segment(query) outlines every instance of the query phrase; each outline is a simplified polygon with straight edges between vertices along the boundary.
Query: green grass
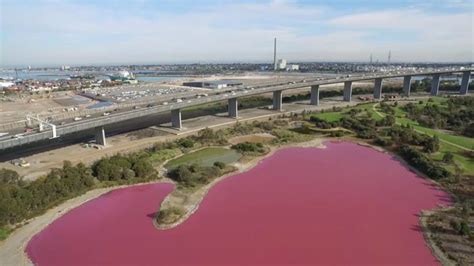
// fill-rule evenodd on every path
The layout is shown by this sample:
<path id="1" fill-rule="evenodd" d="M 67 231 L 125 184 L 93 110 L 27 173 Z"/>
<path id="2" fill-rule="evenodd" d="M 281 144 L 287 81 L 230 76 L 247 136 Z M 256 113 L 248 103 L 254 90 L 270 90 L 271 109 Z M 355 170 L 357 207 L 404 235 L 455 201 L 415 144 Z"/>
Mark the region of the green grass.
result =
<path id="1" fill-rule="evenodd" d="M 440 161 L 441 161 L 443 157 L 447 152 L 451 152 L 454 156 L 454 160 L 457 165 L 462 169 L 465 174 L 474 175 L 474 160 L 465 156 L 464 155 L 464 151 L 451 145 L 444 143 L 440 143 L 440 150 L 436 153 L 430 156 L 434 159 Z M 454 167 L 452 166 L 447 166 L 448 170 L 454 172 Z"/>
<path id="2" fill-rule="evenodd" d="M 396 119 L 397 123 L 404 124 L 409 124 L 413 126 L 413 128 L 428 135 L 432 136 L 437 135 L 440 139 L 466 148 L 471 149 L 474 147 L 474 138 L 470 138 L 462 136 L 454 135 L 438 130 L 425 127 L 419 125 L 418 122 L 412 120 L 405 117 L 404 117 L 397 116 Z M 402 116 L 405 114 L 402 110 Z"/>
<path id="3" fill-rule="evenodd" d="M 363 111 L 362 115 L 363 114 L 370 114 L 372 119 L 376 120 L 377 121 L 382 119 L 383 117 L 378 114 L 378 113 L 374 111 L 374 104 L 372 103 L 366 103 L 368 104 L 363 104 L 352 107 L 355 109 L 359 109 Z"/>
<path id="4" fill-rule="evenodd" d="M 465 151 L 449 143 L 451 143 L 467 148 L 472 149 L 474 146 L 474 139 L 466 137 L 451 134 L 442 131 L 421 126 L 416 121 L 406 118 L 406 112 L 399 106 L 395 108 L 395 114 L 397 123 L 402 124 L 410 124 L 415 129 L 428 135 L 432 136 L 436 135 L 441 140 L 447 141 L 448 143 L 444 142 L 440 142 L 440 150 L 430 157 L 436 160 L 441 161 L 443 157 L 447 152 L 451 152 L 454 156 L 454 161 L 464 172 L 466 174 L 474 175 L 474 160 L 465 156 L 464 153 Z M 445 104 L 447 100 L 446 98 L 438 97 L 434 97 L 432 103 L 424 100 L 422 105 L 417 105 L 421 107 L 427 104 Z M 454 172 L 454 166 L 450 165 L 444 165 L 449 171 Z"/>
<path id="5" fill-rule="evenodd" d="M 0 240 L 2 240 L 6 239 L 11 232 L 13 230 L 6 228 L 0 228 Z"/>
<path id="6" fill-rule="evenodd" d="M 323 112 L 325 113 L 321 113 L 310 115 L 316 117 L 320 119 L 322 119 L 328 122 L 332 122 L 339 121 L 343 116 L 343 112 Z"/>
<path id="7" fill-rule="evenodd" d="M 160 163 L 172 158 L 173 158 L 181 154 L 181 150 L 177 148 L 175 149 L 165 149 L 154 152 L 151 154 L 150 159 L 153 164 Z"/>
<path id="8" fill-rule="evenodd" d="M 373 119 L 376 120 L 381 120 L 383 117 L 376 113 L 373 109 L 373 103 L 365 103 L 367 104 L 362 104 L 352 107 L 346 108 L 345 107 L 343 111 L 335 112 L 329 112 L 319 113 L 311 115 L 320 119 L 324 120 L 328 122 L 332 122 L 339 121 L 345 115 L 348 110 L 353 109 L 358 109 L 363 111 L 357 115 L 361 115 L 370 114 Z"/>
<path id="9" fill-rule="evenodd" d="M 241 154 L 234 150 L 222 148 L 211 147 L 196 151 L 179 157 L 168 162 L 165 166 L 168 170 L 172 169 L 180 165 L 185 164 L 191 164 L 196 163 L 202 166 L 211 166 L 217 161 L 223 162 L 227 164 L 235 162 L 239 160 L 242 156 Z"/>

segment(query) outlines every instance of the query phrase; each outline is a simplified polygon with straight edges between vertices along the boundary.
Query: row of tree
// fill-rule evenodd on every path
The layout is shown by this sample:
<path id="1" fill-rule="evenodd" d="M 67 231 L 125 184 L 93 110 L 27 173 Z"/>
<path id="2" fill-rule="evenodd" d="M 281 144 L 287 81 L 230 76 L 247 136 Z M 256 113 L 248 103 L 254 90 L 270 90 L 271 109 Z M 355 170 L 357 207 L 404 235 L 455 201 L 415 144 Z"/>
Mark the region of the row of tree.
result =
<path id="1" fill-rule="evenodd" d="M 310 117 L 310 121 L 314 122 L 317 127 L 329 128 L 334 127 L 343 127 L 351 130 L 356 133 L 357 137 L 372 140 L 377 145 L 390 147 L 395 146 L 395 150 L 411 165 L 432 178 L 437 179 L 448 177 L 450 173 L 423 153 L 433 153 L 439 150 L 440 146 L 439 139 L 436 135 L 432 137 L 417 132 L 409 125 L 396 125 L 394 115 L 395 111 L 392 106 L 382 102 L 381 107 L 384 112 L 388 114 L 382 120 L 376 120 L 372 118 L 371 114 L 365 113 L 359 108 L 354 108 L 343 114 L 343 117 L 338 121 L 328 122 L 315 116 Z M 449 163 L 452 159 L 452 155 L 442 159 Z M 411 146 L 421 147 L 422 152 L 417 148 Z"/>
<path id="2" fill-rule="evenodd" d="M 410 119 L 415 120 L 422 125 L 427 127 L 451 130 L 469 137 L 474 137 L 474 97 L 453 97 L 448 100 L 446 105 L 428 104 L 420 107 L 419 105 L 411 103 L 407 104 L 402 108 L 407 112 Z"/>
<path id="3" fill-rule="evenodd" d="M 25 181 L 20 178 L 17 172 L 6 169 L 0 169 L 0 228 L 12 225 L 42 213 L 48 209 L 66 200 L 77 196 L 93 188 L 97 185 L 104 181 L 125 182 L 143 181 L 157 177 L 156 172 L 149 161 L 149 156 L 146 152 L 127 155 L 117 155 L 99 160 L 89 167 L 81 163 L 74 166 L 69 161 L 65 161 L 62 168 L 53 169 L 45 176 L 33 181 Z"/>

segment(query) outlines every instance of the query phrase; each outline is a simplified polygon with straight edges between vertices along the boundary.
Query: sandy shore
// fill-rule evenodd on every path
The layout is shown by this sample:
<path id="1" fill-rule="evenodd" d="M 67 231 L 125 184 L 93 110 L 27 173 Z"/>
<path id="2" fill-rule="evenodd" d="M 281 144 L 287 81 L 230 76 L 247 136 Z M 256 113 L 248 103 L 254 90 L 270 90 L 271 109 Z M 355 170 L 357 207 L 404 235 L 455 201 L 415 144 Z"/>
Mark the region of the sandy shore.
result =
<path id="1" fill-rule="evenodd" d="M 69 211 L 87 202 L 113 190 L 126 187 L 138 185 L 143 185 L 142 184 L 127 185 L 96 189 L 89 191 L 78 197 L 69 200 L 49 210 L 44 214 L 30 220 L 20 228 L 14 231 L 7 239 L 0 243 L 0 265 L 4 266 L 33 265 L 33 264 L 29 259 L 25 251 L 27 245 L 31 238 L 54 221 Z M 155 181 L 149 183 L 170 183 L 165 179 Z"/>
<path id="2" fill-rule="evenodd" d="M 29 259 L 25 251 L 27 245 L 31 238 L 45 228 L 54 221 L 69 211 L 87 202 L 113 190 L 121 188 L 128 187 L 128 185 L 96 189 L 89 191 L 82 195 L 67 201 L 49 210 L 45 213 L 28 221 L 21 227 L 16 230 L 5 240 L 0 243 L 0 265 L 12 266 L 23 265 L 34 265 Z M 323 144 L 324 139 L 315 139 L 310 141 L 302 143 L 283 145 L 285 146 L 272 147 L 271 151 L 264 156 L 255 158 L 248 162 L 235 164 L 238 170 L 218 178 L 204 187 L 193 193 L 193 199 L 188 205 L 188 210 L 187 214 L 174 224 L 165 228 L 171 228 L 179 224 L 185 220 L 197 210 L 200 203 L 210 189 L 216 184 L 227 177 L 246 171 L 257 165 L 259 161 L 270 156 L 279 149 L 287 147 L 324 147 Z M 151 183 L 168 183 L 172 182 L 171 180 L 165 178 Z M 168 202 L 170 197 L 168 195 L 162 203 L 162 207 Z M 142 184 L 135 184 L 129 186 L 140 185 Z"/>
<path id="3" fill-rule="evenodd" d="M 0 265 L 33 265 L 29 259 L 25 251 L 27 244 L 32 237 L 64 214 L 73 209 L 88 201 L 96 198 L 110 191 L 129 186 L 116 186 L 114 187 L 104 188 L 92 190 L 80 196 L 65 202 L 60 205 L 49 210 L 43 215 L 33 218 L 26 224 L 14 232 L 4 241 L 0 245 Z M 323 142 L 328 139 L 316 138 L 315 139 L 305 142 L 272 147 L 268 154 L 254 158 L 250 161 L 233 164 L 238 170 L 215 179 L 209 184 L 192 193 L 192 195 L 187 195 L 187 200 L 183 206 L 187 211 L 185 215 L 175 223 L 164 226 L 158 226 L 155 222 L 155 226 L 160 229 L 169 229 L 175 227 L 183 222 L 193 214 L 198 208 L 203 199 L 214 185 L 228 177 L 247 171 L 251 169 L 264 159 L 271 156 L 277 151 L 284 148 L 293 147 L 310 147 L 325 148 Z M 450 265 L 441 251 L 437 249 L 426 231 L 424 234 L 428 245 L 432 250 L 434 255 L 445 265 Z M 346 139 L 341 139 L 341 141 L 346 141 L 355 142 L 361 145 L 373 148 L 381 152 L 387 153 L 394 157 L 408 168 L 413 169 L 402 160 L 393 154 L 380 148 L 363 142 Z M 160 207 L 166 208 L 168 206 L 177 204 L 176 198 L 173 199 L 173 190 L 163 201 Z M 171 180 L 165 178 L 151 183 L 172 183 Z M 420 218 L 421 227 L 426 230 L 424 215 L 422 214 Z M 425 176 L 415 170 L 419 176 Z"/>

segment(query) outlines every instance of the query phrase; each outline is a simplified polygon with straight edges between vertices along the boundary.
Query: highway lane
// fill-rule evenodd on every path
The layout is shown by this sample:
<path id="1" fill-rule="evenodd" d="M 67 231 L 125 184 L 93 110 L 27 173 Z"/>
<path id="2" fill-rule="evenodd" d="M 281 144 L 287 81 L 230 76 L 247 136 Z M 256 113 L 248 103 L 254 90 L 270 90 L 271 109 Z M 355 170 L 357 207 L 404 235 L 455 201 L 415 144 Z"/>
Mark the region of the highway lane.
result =
<path id="1" fill-rule="evenodd" d="M 185 99 L 181 102 L 175 102 L 166 104 L 163 102 L 156 103 L 156 105 L 143 108 L 129 110 L 125 110 L 105 116 L 96 115 L 92 117 L 78 121 L 66 122 L 66 125 L 57 125 L 57 131 L 59 135 L 70 134 L 74 132 L 91 129 L 97 127 L 107 125 L 154 114 L 166 113 L 172 110 L 180 109 L 214 102 L 223 101 L 233 98 L 252 96 L 276 91 L 280 91 L 310 87 L 316 85 L 324 85 L 340 83 L 348 81 L 354 82 L 359 81 L 370 80 L 378 78 L 394 78 L 408 76 L 423 76 L 437 74 L 450 74 L 460 72 L 472 71 L 472 69 L 447 69 L 421 72 L 416 72 L 408 71 L 392 73 L 380 73 L 369 75 L 355 76 L 347 75 L 343 77 L 328 78 L 306 79 L 296 82 L 295 81 L 276 84 L 267 84 L 253 87 L 241 86 L 228 88 L 220 90 L 216 90 L 210 96 L 191 99 Z M 52 137 L 51 129 L 46 131 L 28 134 L 17 139 L 4 139 L 0 140 L 0 149 L 28 143 Z"/>

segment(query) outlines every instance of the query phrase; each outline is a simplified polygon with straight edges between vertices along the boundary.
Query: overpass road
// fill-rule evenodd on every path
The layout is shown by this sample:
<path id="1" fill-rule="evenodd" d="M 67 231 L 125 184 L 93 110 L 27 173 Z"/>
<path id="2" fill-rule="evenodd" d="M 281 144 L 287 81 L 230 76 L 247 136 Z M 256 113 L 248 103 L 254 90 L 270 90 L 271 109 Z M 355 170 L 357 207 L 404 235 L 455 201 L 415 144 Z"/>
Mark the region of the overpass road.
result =
<path id="1" fill-rule="evenodd" d="M 238 98 L 268 93 L 273 93 L 273 109 L 278 111 L 282 109 L 282 92 L 294 89 L 311 88 L 311 105 L 319 105 L 319 91 L 321 85 L 344 83 L 343 101 L 351 101 L 352 93 L 352 82 L 374 80 L 374 99 L 382 99 L 383 79 L 392 78 L 404 78 L 403 86 L 405 95 L 410 96 L 411 77 L 416 76 L 432 76 L 431 96 L 439 95 L 440 76 L 452 74 L 462 73 L 462 79 L 459 94 L 467 94 L 472 68 L 456 68 L 438 70 L 422 71 L 407 71 L 353 76 L 349 75 L 328 78 L 308 79 L 283 83 L 257 85 L 252 87 L 242 86 L 218 90 L 214 94 L 198 98 L 186 98 L 180 102 L 167 103 L 158 102 L 151 106 L 136 109 L 132 108 L 127 108 L 115 113 L 105 116 L 95 115 L 86 119 L 78 121 L 65 120 L 66 124 L 55 126 L 56 135 L 53 130 L 42 124 L 44 131 L 0 139 L 0 150 L 2 150 L 53 138 L 53 135 L 61 136 L 92 129 L 96 129 L 96 143 L 106 145 L 104 126 L 121 123 L 122 122 L 160 113 L 171 113 L 171 120 L 172 126 L 178 129 L 182 128 L 181 115 L 182 109 L 214 102 L 229 101 L 229 116 L 238 118 Z"/>

